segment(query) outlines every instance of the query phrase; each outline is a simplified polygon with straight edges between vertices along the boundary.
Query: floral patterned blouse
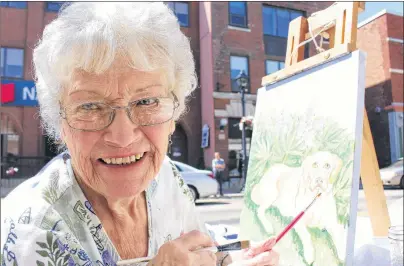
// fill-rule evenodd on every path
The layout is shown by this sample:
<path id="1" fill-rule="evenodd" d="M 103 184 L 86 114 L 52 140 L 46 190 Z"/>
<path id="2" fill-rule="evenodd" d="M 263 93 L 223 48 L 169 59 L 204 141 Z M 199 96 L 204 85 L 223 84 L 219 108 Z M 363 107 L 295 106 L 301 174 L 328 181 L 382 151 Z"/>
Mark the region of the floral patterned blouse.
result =
<path id="1" fill-rule="evenodd" d="M 94 212 L 92 206 L 83 193 L 74 176 L 71 165 L 69 153 L 62 153 L 46 165 L 37 175 L 20 185 L 5 198 L 1 212 L 1 265 L 35 265 L 39 266 L 86 265 L 106 266 L 115 265 L 120 258 L 118 253 L 105 231 L 100 221 Z M 207 232 L 204 225 L 200 222 L 190 193 L 174 164 L 166 157 L 159 173 L 146 190 L 149 238 L 148 249 L 148 256 L 153 256 L 157 254 L 159 247 L 169 240 L 179 237 L 182 232 L 187 232 L 195 229 Z"/>

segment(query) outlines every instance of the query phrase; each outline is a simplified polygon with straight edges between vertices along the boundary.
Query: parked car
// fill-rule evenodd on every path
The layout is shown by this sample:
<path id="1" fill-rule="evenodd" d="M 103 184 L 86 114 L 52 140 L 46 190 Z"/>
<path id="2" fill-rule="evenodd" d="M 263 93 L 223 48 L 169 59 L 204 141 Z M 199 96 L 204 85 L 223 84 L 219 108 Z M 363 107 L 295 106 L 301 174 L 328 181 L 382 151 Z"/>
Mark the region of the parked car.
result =
<path id="1" fill-rule="evenodd" d="M 383 185 L 394 186 L 399 186 L 404 189 L 403 162 L 403 158 L 400 158 L 399 160 L 387 167 L 381 169 L 380 172 L 381 177 L 383 184 Z"/>
<path id="2" fill-rule="evenodd" d="M 195 201 L 201 198 L 205 198 L 213 195 L 217 195 L 219 186 L 218 182 L 214 178 L 212 171 L 204 170 L 200 170 L 195 168 L 191 166 L 177 161 L 173 161 L 180 173 L 184 180 L 187 184 L 190 190 Z"/>

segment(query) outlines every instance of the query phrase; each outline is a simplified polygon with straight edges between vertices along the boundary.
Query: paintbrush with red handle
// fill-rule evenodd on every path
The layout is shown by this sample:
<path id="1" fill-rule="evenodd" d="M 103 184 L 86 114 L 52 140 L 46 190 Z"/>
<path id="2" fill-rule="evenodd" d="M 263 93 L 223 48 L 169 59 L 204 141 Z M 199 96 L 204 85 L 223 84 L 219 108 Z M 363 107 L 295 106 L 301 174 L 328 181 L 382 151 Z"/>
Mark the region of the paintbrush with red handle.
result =
<path id="1" fill-rule="evenodd" d="M 272 238 L 268 240 L 263 244 L 262 244 L 260 248 L 254 252 L 252 251 L 251 250 L 250 255 L 254 256 L 254 254 L 263 252 L 268 251 L 271 249 L 286 235 L 295 225 L 304 215 L 307 211 L 315 202 L 321 195 L 319 192 L 309 205 L 294 218 L 284 229 L 281 233 L 279 233 L 275 240 L 275 244 Z M 244 241 L 239 241 L 242 242 Z"/>
<path id="2" fill-rule="evenodd" d="M 246 249 L 250 248 L 250 240 L 244 240 L 242 241 L 238 241 L 233 243 L 229 243 L 224 245 L 205 248 L 200 249 L 196 251 L 208 251 L 215 252 L 234 251 L 239 250 Z M 293 219 L 291 223 L 277 236 L 275 244 L 279 242 L 283 238 L 285 234 L 289 232 L 294 226 L 303 216 L 307 211 L 321 195 L 320 192 L 307 207 Z M 117 265 L 128 265 L 130 264 L 149 261 L 153 259 L 152 257 L 144 257 L 146 258 L 141 258 L 119 261 L 118 261 Z M 273 243 L 273 239 L 270 239 L 263 244 L 259 249 L 254 252 L 250 252 L 250 255 L 255 255 L 252 253 L 259 253 L 263 252 L 268 251 L 273 248 L 274 244 Z"/>
<path id="3" fill-rule="evenodd" d="M 297 215 L 287 227 L 278 235 L 276 239 L 276 243 L 278 243 L 284 236 L 287 232 L 291 230 L 294 226 L 303 216 L 307 211 L 315 202 L 321 195 L 321 193 L 318 193 L 311 203 L 301 212 Z"/>

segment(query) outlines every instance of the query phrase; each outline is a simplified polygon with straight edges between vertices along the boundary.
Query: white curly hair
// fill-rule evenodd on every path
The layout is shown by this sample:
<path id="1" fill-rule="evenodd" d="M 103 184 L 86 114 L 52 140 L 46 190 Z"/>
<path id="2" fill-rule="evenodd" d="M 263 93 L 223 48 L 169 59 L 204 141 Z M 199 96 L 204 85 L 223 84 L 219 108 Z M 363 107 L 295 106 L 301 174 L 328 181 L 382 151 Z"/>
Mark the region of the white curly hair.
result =
<path id="1" fill-rule="evenodd" d="M 101 74 L 108 70 L 118 57 L 126 58 L 130 67 L 143 71 L 163 71 L 170 84 L 170 89 L 178 98 L 179 106 L 173 119 L 177 120 L 185 110 L 187 97 L 197 87 L 197 79 L 195 71 L 195 63 L 188 38 L 182 33 L 176 17 L 170 9 L 162 2 L 75 2 L 62 6 L 57 18 L 45 27 L 42 38 L 38 43 L 33 52 L 33 61 L 36 81 L 36 85 L 42 123 L 47 133 L 52 138 L 57 140 L 60 136 L 61 119 L 60 114 L 60 101 L 63 90 L 69 83 L 75 70 L 82 70 L 90 73 Z"/>

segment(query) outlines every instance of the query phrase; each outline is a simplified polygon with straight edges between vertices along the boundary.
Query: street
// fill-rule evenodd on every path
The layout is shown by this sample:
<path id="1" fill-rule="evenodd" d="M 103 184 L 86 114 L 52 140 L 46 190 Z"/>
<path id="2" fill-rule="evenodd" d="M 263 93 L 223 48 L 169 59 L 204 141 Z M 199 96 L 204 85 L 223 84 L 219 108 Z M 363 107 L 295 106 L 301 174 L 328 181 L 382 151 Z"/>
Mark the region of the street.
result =
<path id="1" fill-rule="evenodd" d="M 205 199 L 197 201 L 196 205 L 199 212 L 202 220 L 209 224 L 216 225 L 221 224 L 225 224 L 229 226 L 239 227 L 239 222 L 240 213 L 242 209 L 242 202 L 243 200 L 241 196 L 236 197 L 230 197 L 218 199 L 214 198 Z M 385 188 L 386 201 L 388 206 L 398 201 L 403 199 L 404 191 L 400 189 Z M 358 210 L 358 217 L 368 217 L 367 207 L 364 193 L 363 189 L 359 191 Z M 402 214 L 403 210 L 402 210 L 397 210 L 397 212 L 401 211 Z"/>
<path id="2" fill-rule="evenodd" d="M 227 196 L 224 198 L 213 198 L 198 200 L 196 204 L 201 219 L 206 223 L 213 225 L 217 225 L 222 224 L 234 227 L 238 230 L 240 221 L 240 215 L 243 204 L 243 199 L 241 194 L 232 194 L 232 196 Z M 403 200 L 404 192 L 402 189 L 395 189 L 385 188 L 385 192 L 387 204 L 389 206 L 398 201 Z M 365 198 L 364 191 L 360 189 L 359 193 L 358 210 L 358 217 L 368 217 L 367 207 Z M 393 215 L 398 216 L 402 215 L 403 209 L 399 210 L 395 210 L 394 213 L 390 213 L 391 217 Z M 3 205 L 3 200 L 0 201 Z"/>

